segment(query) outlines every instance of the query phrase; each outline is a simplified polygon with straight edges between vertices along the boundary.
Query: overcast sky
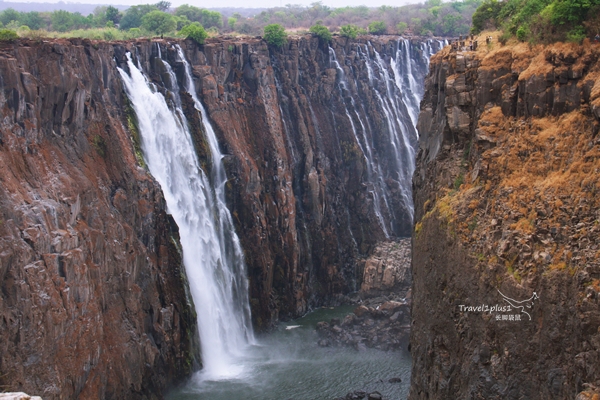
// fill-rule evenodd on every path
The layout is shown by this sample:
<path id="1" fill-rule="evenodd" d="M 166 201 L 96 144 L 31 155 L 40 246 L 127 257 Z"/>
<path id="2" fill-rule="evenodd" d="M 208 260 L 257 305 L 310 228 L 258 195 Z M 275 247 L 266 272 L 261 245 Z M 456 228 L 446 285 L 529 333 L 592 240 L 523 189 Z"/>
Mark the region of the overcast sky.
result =
<path id="1" fill-rule="evenodd" d="M 171 0 L 173 7 L 183 4 L 188 4 L 203 8 L 241 7 L 246 8 L 254 7 L 259 8 L 284 6 L 287 4 L 300 4 L 306 6 L 314 2 L 314 0 L 223 0 L 216 2 L 212 0 Z M 330 7 L 337 7 L 365 5 L 369 7 L 377 7 L 382 5 L 399 6 L 406 4 L 423 2 L 418 0 L 323 0 L 322 3 Z M 102 3 L 120 5 L 133 5 L 153 3 L 157 2 L 158 0 L 94 0 L 79 0 L 77 3 L 97 4 Z M 42 3 L 40 2 L 56 3 L 59 1 L 49 0 L 35 0 L 34 2 Z M 73 2 L 65 2 L 64 9 L 68 10 L 68 4 Z M 21 0 L 10 0 L 10 2 L 28 2 Z"/>

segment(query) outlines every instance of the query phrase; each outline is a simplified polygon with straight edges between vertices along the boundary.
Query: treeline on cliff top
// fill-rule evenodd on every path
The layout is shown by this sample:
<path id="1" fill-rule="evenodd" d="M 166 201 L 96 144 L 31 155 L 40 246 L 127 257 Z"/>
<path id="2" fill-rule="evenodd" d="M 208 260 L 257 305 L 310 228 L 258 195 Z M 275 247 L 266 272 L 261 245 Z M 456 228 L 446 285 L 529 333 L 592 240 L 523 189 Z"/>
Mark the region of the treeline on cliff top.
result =
<path id="1" fill-rule="evenodd" d="M 351 37 L 364 33 L 383 34 L 454 36 L 468 33 L 472 15 L 483 0 L 463 0 L 444 3 L 440 0 L 428 0 L 424 3 L 398 7 L 386 6 L 371 8 L 366 6 L 331 8 L 319 2 L 313 3 L 309 6 L 291 5 L 264 10 L 252 16 L 244 16 L 239 13 L 222 13 L 185 4 L 173 9 L 168 1 L 134 6 L 122 11 L 112 6 L 100 6 L 87 16 L 62 10 L 50 12 L 20 12 L 10 8 L 0 12 L 0 38 L 9 39 L 15 37 L 79 37 L 108 40 L 155 36 L 159 35 L 174 36 L 187 36 L 190 29 L 197 31 L 201 28 L 208 35 L 226 34 L 241 35 L 262 35 L 266 26 L 278 24 L 291 33 L 307 33 L 311 27 L 326 27 L 329 32 L 338 32 Z"/>
<path id="2" fill-rule="evenodd" d="M 587 37 L 593 38 L 600 33 L 600 0 L 507 0 L 503 1 L 493 0 L 485 0 L 473 15 L 473 21 L 472 32 L 476 34 L 487 29 L 500 29 L 504 32 L 500 37 L 500 41 L 505 41 L 514 36 L 521 41 L 528 41 L 532 43 L 549 43 L 559 41 L 565 41 L 580 42 Z"/>

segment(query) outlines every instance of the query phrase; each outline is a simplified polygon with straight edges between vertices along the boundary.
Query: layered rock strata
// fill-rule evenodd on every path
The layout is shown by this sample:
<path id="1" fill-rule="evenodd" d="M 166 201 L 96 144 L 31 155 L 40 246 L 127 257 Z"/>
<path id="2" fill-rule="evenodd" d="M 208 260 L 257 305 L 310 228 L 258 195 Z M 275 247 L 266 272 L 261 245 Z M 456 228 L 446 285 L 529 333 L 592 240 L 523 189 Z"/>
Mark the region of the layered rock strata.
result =
<path id="1" fill-rule="evenodd" d="M 184 377 L 194 369 L 196 324 L 194 311 L 187 299 L 178 241 L 177 228 L 166 213 L 164 200 L 158 184 L 137 162 L 129 128 L 121 83 L 113 59 L 113 45 L 72 40 L 68 41 L 2 43 L 0 49 L 0 322 L 0 386 L 4 389 L 23 390 L 47 399 L 70 398 L 157 398 L 168 384 Z"/>
<path id="2" fill-rule="evenodd" d="M 448 48 L 433 58 L 419 121 L 421 142 L 414 182 L 416 228 L 413 235 L 413 297 L 411 338 L 413 365 L 410 399 L 444 399 L 467 398 L 504 399 L 534 398 L 559 399 L 593 397 L 600 383 L 600 250 L 597 243 L 600 220 L 598 195 L 600 163 L 600 46 L 560 44 L 545 47 L 520 44 L 503 47 L 497 44 L 471 52 L 451 52 Z"/>
<path id="3" fill-rule="evenodd" d="M 169 62 L 180 81 L 184 70 L 175 45 L 180 45 L 192 65 L 197 91 L 215 127 L 230 180 L 227 184 L 228 201 L 249 266 L 251 303 L 255 325 L 264 329 L 280 318 L 296 316 L 317 305 L 360 287 L 363 271 L 358 260 L 370 254 L 377 242 L 390 236 L 407 234 L 411 225 L 409 206 L 398 178 L 401 163 L 390 145 L 395 129 L 404 124 L 410 135 L 411 118 L 405 106 L 395 122 L 390 120 L 388 103 L 380 96 L 401 86 L 390 78 L 402 43 L 392 36 L 355 42 L 337 37 L 329 48 L 314 37 L 297 37 L 281 49 L 270 48 L 260 39 L 213 38 L 204 45 L 164 40 L 110 43 L 70 40 L 3 42 L 0 47 L 0 228 L 0 337 L 0 386 L 50 398 L 159 398 L 164 388 L 198 367 L 195 313 L 186 292 L 177 228 L 167 213 L 161 190 L 145 169 L 141 153 L 136 118 L 124 94 L 117 67 L 124 67 L 127 53 L 144 66 L 157 90 L 163 90 L 170 77 L 159 57 Z M 182 93 L 182 107 L 194 134 L 196 149 L 207 172 L 211 164 L 201 121 L 190 96 Z M 402 42 L 414 77 L 424 75 L 428 66 L 423 43 Z M 386 194 L 387 208 L 377 196 L 376 185 Z"/>
<path id="4" fill-rule="evenodd" d="M 397 58 L 400 42 L 396 36 L 355 42 L 337 37 L 329 48 L 316 37 L 292 37 L 284 48 L 270 48 L 262 40 L 225 38 L 209 41 L 201 47 L 192 42 L 179 43 L 164 41 L 130 43 L 117 49 L 117 64 L 123 65 L 126 50 L 141 62 L 159 88 L 171 79 L 157 60 L 158 55 L 169 62 L 180 80 L 183 73 L 175 45 L 180 45 L 192 66 L 198 96 L 204 103 L 224 153 L 228 178 L 228 203 L 244 250 L 249 271 L 251 304 L 254 323 L 260 328 L 266 328 L 279 319 L 302 315 L 312 306 L 328 303 L 340 294 L 359 290 L 363 273 L 359 260 L 371 253 L 376 243 L 387 238 L 375 206 L 374 185 L 383 180 L 389 193 L 389 213 L 382 212 L 384 221 L 395 221 L 389 235 L 407 235 L 410 230 L 410 213 L 403 201 L 395 170 L 398 160 L 389 143 L 394 141 L 392 129 L 399 122 L 405 124 L 406 140 L 410 140 L 412 125 L 409 114 L 404 110 L 405 121 L 389 121 L 380 93 L 397 90 L 394 81 L 372 78 L 376 75 L 392 77 L 393 57 Z M 423 44 L 408 42 L 414 77 L 424 76 L 428 66 Z M 366 142 L 357 138 L 357 132 L 364 133 L 380 172 L 378 177 L 369 176 L 366 157 Z M 205 167 L 210 168 L 199 128 L 196 140 L 198 151 L 205 158 Z M 183 104 L 189 121 L 199 120 L 192 106 Z"/>

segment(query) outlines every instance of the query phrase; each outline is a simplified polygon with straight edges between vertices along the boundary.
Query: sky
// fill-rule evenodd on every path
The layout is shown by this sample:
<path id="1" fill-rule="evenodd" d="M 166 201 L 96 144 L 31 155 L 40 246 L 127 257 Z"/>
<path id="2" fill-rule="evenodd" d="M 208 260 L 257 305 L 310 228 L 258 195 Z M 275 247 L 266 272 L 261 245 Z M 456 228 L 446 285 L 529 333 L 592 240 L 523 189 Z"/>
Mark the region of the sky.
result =
<path id="1" fill-rule="evenodd" d="M 308 6 L 316 0 L 223 0 L 216 2 L 213 0 L 171 0 L 172 6 L 175 7 L 182 4 L 188 4 L 202 8 L 216 8 L 231 7 L 254 8 L 264 8 L 284 6 L 287 4 L 298 4 Z M 354 6 L 365 5 L 369 7 L 378 7 L 382 5 L 399 6 L 412 3 L 418 3 L 423 1 L 415 0 L 322 0 L 323 4 L 333 8 L 349 6 Z M 158 0 L 78 0 L 77 3 L 87 4 L 98 4 L 102 3 L 109 4 L 130 6 L 131 5 L 145 4 L 158 2 Z M 31 2 L 42 3 L 56 3 L 59 1 L 53 0 L 37 0 Z M 23 0 L 12 0 L 9 2 L 16 2 L 23 3 L 29 1 Z M 68 10 L 69 3 L 76 3 L 66 1 L 64 9 Z"/>

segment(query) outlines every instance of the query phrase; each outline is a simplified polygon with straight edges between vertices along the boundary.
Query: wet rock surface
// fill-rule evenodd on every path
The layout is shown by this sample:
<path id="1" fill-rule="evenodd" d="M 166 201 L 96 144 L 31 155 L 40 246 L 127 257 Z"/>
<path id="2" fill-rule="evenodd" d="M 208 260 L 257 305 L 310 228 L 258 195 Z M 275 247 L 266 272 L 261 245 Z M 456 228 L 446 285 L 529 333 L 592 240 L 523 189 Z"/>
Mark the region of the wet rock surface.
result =
<path id="1" fill-rule="evenodd" d="M 276 50 L 255 39 L 208 41 L 201 49 L 189 42 L 183 47 L 194 68 L 198 91 L 213 122 L 222 147 L 228 155 L 226 164 L 231 183 L 229 203 L 245 253 L 250 275 L 251 304 L 255 325 L 266 329 L 277 320 L 299 317 L 312 307 L 335 303 L 338 296 L 359 290 L 363 274 L 361 260 L 373 251 L 375 245 L 386 238 L 374 209 L 373 182 L 369 181 L 366 162 L 354 135 L 352 123 L 358 128 L 362 122 L 372 133 L 373 148 L 391 195 L 390 213 L 384 213 L 383 219 L 393 223 L 392 237 L 410 235 L 410 218 L 402 199 L 393 170 L 396 158 L 391 149 L 391 133 L 385 122 L 386 115 L 373 88 L 369 84 L 369 67 L 359 53 L 358 46 L 364 50 L 369 40 L 371 44 L 370 57 L 375 60 L 375 50 L 380 52 L 384 68 L 391 68 L 390 57 L 395 55 L 398 37 L 365 38 L 355 41 L 335 37 L 331 45 L 348 82 L 349 92 L 342 94 L 339 88 L 339 77 L 326 46 L 320 44 L 317 37 L 290 37 L 286 47 Z M 411 49 L 414 76 L 426 74 L 427 66 L 418 56 L 420 50 L 416 41 Z M 346 108 L 348 96 L 355 98 L 356 109 L 353 123 L 348 119 Z M 170 52 L 166 44 L 163 54 Z"/>
<path id="2" fill-rule="evenodd" d="M 379 304 L 380 299 L 370 303 L 374 306 L 361 305 L 356 308 L 354 312 L 341 319 L 333 319 L 328 322 L 323 321 L 318 323 L 316 328 L 320 338 L 318 344 L 323 347 L 344 345 L 352 347 L 359 351 L 363 350 L 367 347 L 385 351 L 389 350 L 406 349 L 410 327 L 410 304 L 405 301 L 386 301 Z"/>
<path id="3" fill-rule="evenodd" d="M 411 260 L 411 238 L 390 241 L 382 242 L 377 245 L 372 253 L 364 262 L 364 269 L 362 282 L 360 290 L 361 296 L 366 298 L 393 293 L 404 293 L 410 288 L 411 282 L 410 264 Z"/>
<path id="4" fill-rule="evenodd" d="M 346 304 L 357 304 L 354 312 L 342 318 L 319 322 L 316 329 L 319 335 L 318 344 L 323 347 L 334 346 L 350 346 L 359 351 L 369 348 L 373 348 L 385 351 L 392 350 L 406 349 L 410 327 L 410 310 L 411 302 L 410 279 L 410 239 L 382 242 L 377 245 L 372 253 L 365 261 L 364 279 L 361 292 L 342 298 Z"/>
<path id="5" fill-rule="evenodd" d="M 125 68 L 127 51 L 144 66 L 159 91 L 168 86 L 170 78 L 158 58 L 159 54 L 172 65 L 178 80 L 183 72 L 175 45 L 180 45 L 192 66 L 196 87 L 216 130 L 228 173 L 227 200 L 244 249 L 250 275 L 251 304 L 255 325 L 263 330 L 279 319 L 302 315 L 312 306 L 336 302 L 343 295 L 359 289 L 363 279 L 373 288 L 378 285 L 395 287 L 405 273 L 400 270 L 374 281 L 364 274 L 362 261 L 386 236 L 373 207 L 372 184 L 345 109 L 346 97 L 341 93 L 329 52 L 315 37 L 291 37 L 287 47 L 275 51 L 258 39 L 219 38 L 198 46 L 192 42 L 162 40 L 106 43 L 78 39 L 0 43 L 0 262 L 0 337 L 0 386 L 53 398 L 159 398 L 164 388 L 190 373 L 198 364 L 195 314 L 187 296 L 176 226 L 167 214 L 161 190 L 144 168 L 135 118 L 123 92 L 117 66 Z M 410 219 L 392 168 L 397 161 L 390 147 L 390 133 L 382 106 L 368 80 L 369 68 L 357 52 L 359 44 L 372 60 L 379 51 L 382 68 L 391 68 L 390 56 L 398 50 L 397 37 L 381 37 L 354 42 L 337 37 L 331 45 L 360 105 L 354 123 L 371 124 L 375 154 L 392 204 L 384 219 L 392 222 L 390 235 L 406 235 L 410 230 Z M 211 163 L 199 119 L 189 96 L 182 95 L 182 108 L 190 121 L 196 149 L 204 168 L 209 172 Z M 415 41 L 408 50 L 415 59 L 412 73 L 423 75 L 428 68 Z M 367 269 L 395 272 L 381 255 Z"/>

